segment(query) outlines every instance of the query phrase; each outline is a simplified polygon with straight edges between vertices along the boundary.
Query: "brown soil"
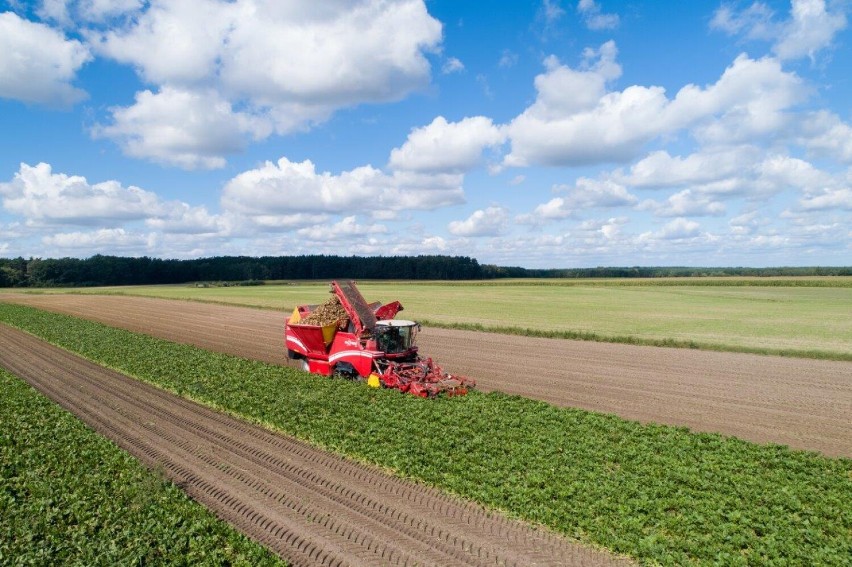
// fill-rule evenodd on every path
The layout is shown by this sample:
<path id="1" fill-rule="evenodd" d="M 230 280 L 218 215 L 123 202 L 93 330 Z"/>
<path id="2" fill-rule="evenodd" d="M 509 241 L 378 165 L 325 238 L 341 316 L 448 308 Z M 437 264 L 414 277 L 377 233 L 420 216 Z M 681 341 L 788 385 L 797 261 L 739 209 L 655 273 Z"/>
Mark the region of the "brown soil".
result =
<path id="1" fill-rule="evenodd" d="M 419 485 L 324 452 L 296 440 L 235 419 L 97 365 L 5 325 L 0 325 L 0 365 L 29 383 L 151 467 L 159 468 L 188 494 L 251 537 L 296 565 L 597 565 L 628 564 L 601 551 L 581 547 L 542 529 L 536 529 Z"/>
<path id="2" fill-rule="evenodd" d="M 785 444 L 794 448 L 815 450 L 831 456 L 852 456 L 852 363 L 777 357 L 538 338 L 427 328 L 418 337 L 421 353 L 432 357 L 447 371 L 476 378 L 479 390 L 497 390 L 543 400 L 554 404 L 616 414 L 624 418 L 688 427 L 698 431 L 717 432 L 753 441 Z M 0 298 L 91 319 L 111 325 L 209 349 L 280 364 L 287 364 L 283 338 L 283 313 L 238 307 L 134 297 L 106 296 L 9 294 Z"/>

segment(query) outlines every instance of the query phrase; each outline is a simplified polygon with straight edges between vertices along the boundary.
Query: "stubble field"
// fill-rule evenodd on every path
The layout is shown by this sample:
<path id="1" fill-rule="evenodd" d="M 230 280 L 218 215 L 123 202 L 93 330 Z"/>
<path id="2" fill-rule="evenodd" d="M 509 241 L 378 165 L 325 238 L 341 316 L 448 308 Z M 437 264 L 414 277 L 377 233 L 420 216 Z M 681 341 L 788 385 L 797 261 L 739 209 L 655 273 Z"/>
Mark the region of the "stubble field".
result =
<path id="1" fill-rule="evenodd" d="M 401 301 L 406 310 L 402 316 L 424 322 L 427 326 L 505 332 L 530 336 L 573 338 L 656 346 L 684 346 L 693 348 L 852 360 L 852 277 L 818 278 L 694 278 L 627 280 L 519 280 L 480 282 L 359 282 L 359 287 L 368 300 Z M 78 290 L 74 293 L 117 294 L 220 303 L 287 311 L 300 304 L 322 302 L 327 296 L 328 282 L 298 283 L 252 286 L 215 287 L 165 286 L 137 286 Z"/>

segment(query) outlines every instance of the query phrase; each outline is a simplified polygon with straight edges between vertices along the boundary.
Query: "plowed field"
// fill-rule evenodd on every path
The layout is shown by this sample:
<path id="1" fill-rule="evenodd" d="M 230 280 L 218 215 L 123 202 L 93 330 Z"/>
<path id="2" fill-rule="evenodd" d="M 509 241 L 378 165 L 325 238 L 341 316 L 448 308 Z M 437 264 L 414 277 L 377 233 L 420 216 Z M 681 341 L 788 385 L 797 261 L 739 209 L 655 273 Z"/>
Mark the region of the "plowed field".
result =
<path id="1" fill-rule="evenodd" d="M 424 329 L 418 340 L 421 352 L 433 357 L 447 370 L 476 378 L 481 390 L 497 390 L 543 400 L 554 404 L 617 414 L 624 418 L 689 427 L 698 431 L 718 432 L 757 442 L 773 442 L 818 451 L 831 456 L 852 456 L 852 363 L 625 345 L 523 337 L 440 329 Z M 111 325 L 205 348 L 279 364 L 287 364 L 283 345 L 283 313 L 209 304 L 132 297 L 73 295 L 11 295 L 0 296 L 1 301 L 12 301 L 95 320 Z"/>
<path id="2" fill-rule="evenodd" d="M 424 486 L 392 477 L 374 468 L 339 458 L 283 435 L 277 435 L 94 364 L 10 327 L 0 324 L 0 364 L 47 395 L 151 467 L 157 467 L 194 498 L 246 533 L 297 565 L 628 565 L 599 551 L 575 545 L 551 533 L 483 510 Z"/>

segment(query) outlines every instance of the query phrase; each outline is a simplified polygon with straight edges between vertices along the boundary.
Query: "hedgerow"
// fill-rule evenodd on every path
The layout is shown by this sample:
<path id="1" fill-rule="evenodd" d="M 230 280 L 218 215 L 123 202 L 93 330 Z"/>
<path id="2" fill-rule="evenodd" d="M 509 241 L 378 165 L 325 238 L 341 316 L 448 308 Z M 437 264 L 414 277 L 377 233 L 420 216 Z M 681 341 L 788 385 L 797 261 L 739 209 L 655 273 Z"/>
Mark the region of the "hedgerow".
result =
<path id="1" fill-rule="evenodd" d="M 474 392 L 465 397 L 429 400 L 306 374 L 290 369 L 215 353 L 89 322 L 20 306 L 0 305 L 0 319 L 95 361 L 199 401 L 261 423 L 363 461 L 367 461 L 574 537 L 649 562 L 669 565 L 708 564 L 736 565 L 771 564 L 843 565 L 852 554 L 852 459 L 833 459 L 776 445 L 760 445 L 714 434 L 694 433 L 685 428 L 639 424 L 613 416 L 554 406 L 516 396 Z"/>
<path id="2" fill-rule="evenodd" d="M 79 420 L 4 370 L 0 369 L 0 540 L 0 565 L 143 565 L 158 564 L 181 565 L 273 565 L 282 563 L 267 550 L 248 539 L 189 498 L 174 485 L 155 472 L 147 470 L 128 454 L 87 427 Z"/>

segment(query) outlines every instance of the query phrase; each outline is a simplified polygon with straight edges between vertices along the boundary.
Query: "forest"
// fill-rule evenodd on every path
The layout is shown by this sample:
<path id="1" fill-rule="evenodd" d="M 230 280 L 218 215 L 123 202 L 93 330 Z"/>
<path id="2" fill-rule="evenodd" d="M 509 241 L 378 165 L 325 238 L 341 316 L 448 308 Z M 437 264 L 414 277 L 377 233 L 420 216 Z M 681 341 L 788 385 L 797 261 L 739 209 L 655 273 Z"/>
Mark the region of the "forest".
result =
<path id="1" fill-rule="evenodd" d="M 200 282 L 230 282 L 244 285 L 259 284 L 268 280 L 323 280 L 327 279 L 414 280 L 474 280 L 508 278 L 626 278 L 744 276 L 852 276 L 852 267 L 779 267 L 775 268 L 721 267 L 608 267 L 552 269 L 533 269 L 480 264 L 475 258 L 437 255 L 372 257 L 319 255 L 249 257 L 245 256 L 227 256 L 182 260 L 145 257 L 127 257 L 96 255 L 85 259 L 73 258 L 0 258 L 0 287 L 60 287 L 169 284 Z"/>

